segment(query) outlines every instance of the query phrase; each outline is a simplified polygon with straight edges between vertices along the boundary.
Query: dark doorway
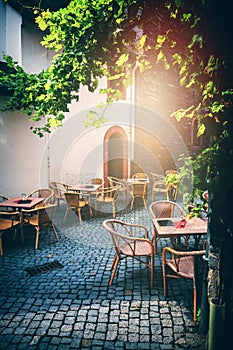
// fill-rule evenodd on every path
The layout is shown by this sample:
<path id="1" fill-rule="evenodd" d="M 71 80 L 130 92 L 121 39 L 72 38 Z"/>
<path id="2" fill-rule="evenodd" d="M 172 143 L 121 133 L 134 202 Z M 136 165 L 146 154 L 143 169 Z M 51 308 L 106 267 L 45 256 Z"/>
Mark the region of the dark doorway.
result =
<path id="1" fill-rule="evenodd" d="M 107 183 L 107 176 L 112 176 L 120 178 L 127 179 L 128 175 L 128 146 L 127 135 L 124 130 L 124 129 L 118 126 L 112 126 L 106 133 L 104 139 L 104 175 L 105 183 Z"/>
<path id="2" fill-rule="evenodd" d="M 108 165 L 108 172 L 109 176 L 115 176 L 113 177 L 123 178 L 123 145 L 122 143 L 123 141 L 120 134 L 119 133 L 115 133 L 110 136 L 108 143 L 108 158 L 109 156 Z"/>

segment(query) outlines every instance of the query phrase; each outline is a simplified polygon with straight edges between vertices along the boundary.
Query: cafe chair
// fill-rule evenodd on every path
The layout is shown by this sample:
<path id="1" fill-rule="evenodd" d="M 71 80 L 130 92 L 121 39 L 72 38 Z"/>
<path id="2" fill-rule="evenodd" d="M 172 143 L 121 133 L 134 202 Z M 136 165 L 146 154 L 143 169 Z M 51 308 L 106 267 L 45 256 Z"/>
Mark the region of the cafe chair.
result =
<path id="1" fill-rule="evenodd" d="M 41 231 L 41 229 L 45 227 L 46 229 L 46 233 L 49 226 L 51 226 L 53 230 L 57 242 L 59 242 L 59 239 L 53 220 L 54 213 L 56 206 L 55 204 L 51 205 L 50 204 L 48 205 L 27 210 L 26 209 L 22 209 L 21 214 L 22 212 L 22 225 L 21 229 L 23 230 L 24 225 L 30 225 L 34 227 L 36 231 L 35 248 L 36 249 L 38 248 L 38 244 L 39 238 Z"/>
<path id="2" fill-rule="evenodd" d="M 150 173 L 152 180 L 151 200 L 153 203 L 154 199 L 155 193 L 165 193 L 166 195 L 166 190 L 165 177 L 164 175 L 153 173 L 155 172 L 150 172 Z"/>
<path id="3" fill-rule="evenodd" d="M 157 254 L 157 243 L 159 239 L 163 237 L 162 235 L 160 236 L 157 231 L 153 222 L 153 219 L 164 218 L 176 218 L 174 217 L 180 218 L 185 217 L 186 213 L 183 209 L 178 203 L 166 200 L 160 200 L 154 202 L 150 204 L 149 209 L 149 211 L 151 216 L 154 229 L 154 233 L 153 236 L 152 241 L 154 241 L 154 253 Z M 172 241 L 172 244 L 174 244 L 174 241 Z"/>
<path id="4" fill-rule="evenodd" d="M 0 204 L 1 206 L 1 202 L 5 201 L 10 199 L 10 198 L 1 194 L 0 195 Z"/>
<path id="5" fill-rule="evenodd" d="M 1 207 L 1 202 L 5 201 L 10 199 L 10 198 L 1 194 L 0 195 L 0 211 L 8 212 L 12 212 L 12 209 L 5 207 Z"/>
<path id="6" fill-rule="evenodd" d="M 110 176 L 107 177 L 109 184 L 110 187 L 117 186 L 119 187 L 118 192 L 121 193 L 119 192 L 123 193 L 124 202 L 126 203 L 127 201 L 127 195 L 128 191 L 127 186 L 127 182 L 124 180 L 116 177 Z"/>
<path id="7" fill-rule="evenodd" d="M 92 191 L 90 194 L 90 200 L 95 200 L 97 194 L 100 193 L 104 185 L 104 180 L 101 178 L 96 177 L 91 179 L 90 183 L 94 185 L 99 185 L 99 187 L 96 191 Z"/>
<path id="8" fill-rule="evenodd" d="M 53 199 L 57 201 L 57 205 L 59 206 L 60 202 L 60 200 L 65 200 L 65 197 L 64 192 L 66 192 L 67 191 L 69 186 L 66 184 L 54 181 L 50 183 L 50 187 L 53 191 L 54 193 L 54 197 Z"/>
<path id="9" fill-rule="evenodd" d="M 150 270 L 150 284 L 152 289 L 154 282 L 154 255 L 153 246 L 152 242 L 148 238 L 148 231 L 146 227 L 142 225 L 123 222 L 120 220 L 110 219 L 103 222 L 103 226 L 109 233 L 111 237 L 112 243 L 115 250 L 115 255 L 111 267 L 112 272 L 110 278 L 109 285 L 112 285 L 113 281 L 118 265 L 122 259 L 131 258 L 138 260 L 141 263 L 145 264 Z"/>
<path id="10" fill-rule="evenodd" d="M 169 247 L 164 247 L 162 253 L 162 271 L 163 277 L 164 295 L 165 299 L 167 295 L 167 278 L 185 278 L 193 280 L 193 307 L 194 311 L 193 312 L 194 323 L 196 326 L 197 314 L 197 275 L 198 257 L 203 256 L 206 252 L 205 250 L 195 251 L 178 251 Z"/>
<path id="11" fill-rule="evenodd" d="M 67 206 L 64 217 L 63 221 L 65 224 L 67 217 L 67 213 L 68 215 L 69 210 L 72 210 L 78 214 L 80 225 L 82 225 L 82 222 L 81 209 L 85 207 L 86 206 L 88 206 L 90 214 L 90 218 L 92 215 L 92 210 L 89 202 L 89 198 L 83 197 L 77 192 L 73 192 L 69 191 L 64 193 L 66 201 L 67 201 Z"/>
<path id="12" fill-rule="evenodd" d="M 95 216 L 99 207 L 103 205 L 111 205 L 112 207 L 112 216 L 115 217 L 116 213 L 116 202 L 118 195 L 119 186 L 115 186 L 111 187 L 108 187 L 102 188 L 101 192 L 97 193 L 95 200 Z"/>
<path id="13" fill-rule="evenodd" d="M 147 174 L 142 172 L 137 172 L 139 173 L 135 173 L 132 177 L 134 179 L 144 179 L 148 181 L 149 181 L 149 178 Z"/>
<path id="14" fill-rule="evenodd" d="M 131 196 L 132 197 L 131 202 L 131 210 L 132 210 L 136 198 L 141 198 L 143 202 L 145 208 L 147 208 L 146 203 L 148 192 L 148 183 L 135 183 L 133 182 L 128 184 L 128 192 Z"/>
<path id="15" fill-rule="evenodd" d="M 167 200 L 171 200 L 175 202 L 177 199 L 178 194 L 178 190 L 179 184 L 174 182 L 170 182 L 166 184 L 166 196 Z M 176 170 L 168 170 L 164 173 L 166 174 L 165 183 L 166 181 L 166 180 L 169 175 L 174 175 L 175 179 L 177 174 L 178 176 L 178 171 Z"/>
<path id="16" fill-rule="evenodd" d="M 97 178 L 92 178 L 91 180 L 91 184 L 100 185 L 100 189 L 102 187 L 104 182 L 102 178 L 101 178 L 95 177 Z"/>
<path id="17" fill-rule="evenodd" d="M 3 254 L 3 248 L 2 237 L 5 232 L 5 231 L 9 230 L 14 229 L 14 234 L 16 234 L 16 230 L 17 228 L 20 224 L 20 213 L 18 212 L 14 212 L 0 211 L 0 256 L 4 255 Z"/>
<path id="18" fill-rule="evenodd" d="M 42 189 L 37 189 L 32 192 L 26 196 L 29 197 L 33 197 L 44 198 L 43 202 L 39 204 L 39 206 L 44 205 L 51 204 L 53 202 L 53 198 L 54 194 L 53 190 L 49 188 L 40 188 Z"/>

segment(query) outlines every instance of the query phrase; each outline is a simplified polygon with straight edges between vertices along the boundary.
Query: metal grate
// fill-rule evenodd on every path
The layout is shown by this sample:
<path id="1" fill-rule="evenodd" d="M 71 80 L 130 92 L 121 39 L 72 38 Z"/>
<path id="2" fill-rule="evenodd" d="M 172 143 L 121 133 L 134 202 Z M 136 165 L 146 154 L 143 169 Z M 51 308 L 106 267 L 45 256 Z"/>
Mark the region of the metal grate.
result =
<path id="1" fill-rule="evenodd" d="M 42 273 L 47 273 L 52 271 L 56 269 L 62 268 L 64 267 L 59 261 L 55 260 L 55 261 L 47 263 L 40 265 L 35 266 L 26 268 L 25 270 L 32 276 L 35 276 Z"/>

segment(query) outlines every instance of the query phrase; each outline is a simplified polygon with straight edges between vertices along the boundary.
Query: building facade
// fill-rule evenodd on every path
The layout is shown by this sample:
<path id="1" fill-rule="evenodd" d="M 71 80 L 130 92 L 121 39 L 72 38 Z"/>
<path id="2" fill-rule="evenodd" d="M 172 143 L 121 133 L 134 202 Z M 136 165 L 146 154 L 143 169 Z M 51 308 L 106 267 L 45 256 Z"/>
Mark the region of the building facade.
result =
<path id="1" fill-rule="evenodd" d="M 0 193 L 9 196 L 18 195 L 30 192 L 36 188 L 49 186 L 50 181 L 60 181 L 71 184 L 75 184 L 79 181 L 87 181 L 92 177 L 100 177 L 106 179 L 108 175 L 116 176 L 125 179 L 138 171 L 163 173 L 168 169 L 174 168 L 178 169 L 181 164 L 180 158 L 181 154 L 187 156 L 200 149 L 201 141 L 195 138 L 195 123 L 188 122 L 180 124 L 170 118 L 170 114 L 180 105 L 180 99 L 186 99 L 179 91 L 171 93 L 171 87 L 165 76 L 149 72 L 141 73 L 135 68 L 132 72 L 133 78 L 133 85 L 126 90 L 122 100 L 107 107 L 105 114 L 107 122 L 98 128 L 87 128 L 82 124 L 90 110 L 101 113 L 98 104 L 104 101 L 104 97 L 97 92 L 91 94 L 84 86 L 80 91 L 80 101 L 72 104 L 62 127 L 53 130 L 52 133 L 40 138 L 32 133 L 31 129 L 32 123 L 26 115 L 22 115 L 19 111 L 12 111 L 0 113 L 1 171 Z M 14 1 L 4 2 L 0 0 L 0 65 L 4 67 L 3 53 L 10 54 L 27 72 L 37 73 L 49 66 L 53 55 L 40 45 L 42 34 L 36 26 L 31 13 Z M 8 97 L 6 91 L 0 91 L 0 105 L 4 104 Z M 100 87 L 107 87 L 108 82 L 104 78 L 100 82 Z M 61 2 L 65 6 L 67 1 Z"/>

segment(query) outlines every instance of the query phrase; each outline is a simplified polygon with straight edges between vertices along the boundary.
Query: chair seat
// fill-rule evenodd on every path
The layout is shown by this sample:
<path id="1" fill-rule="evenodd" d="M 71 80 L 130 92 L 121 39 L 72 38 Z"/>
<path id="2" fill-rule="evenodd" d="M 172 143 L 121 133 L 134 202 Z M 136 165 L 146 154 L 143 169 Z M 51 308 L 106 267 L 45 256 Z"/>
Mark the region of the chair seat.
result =
<path id="1" fill-rule="evenodd" d="M 89 205 L 89 201 L 81 200 L 79 200 L 79 207 L 82 208 L 86 206 L 87 205 Z M 77 207 L 75 206 L 70 205 L 70 208 L 74 209 Z"/>
<path id="2" fill-rule="evenodd" d="M 92 214 L 92 210 L 90 204 L 90 198 L 88 194 L 87 199 L 86 199 L 82 196 L 84 195 L 77 192 L 69 191 L 64 193 L 67 202 L 67 206 L 63 221 L 65 223 L 67 216 L 69 210 L 72 210 L 78 214 L 79 219 L 81 226 L 82 224 L 82 222 L 81 209 L 85 207 L 86 205 L 89 209 L 90 215 L 91 218 Z"/>
<path id="3" fill-rule="evenodd" d="M 4 219 L 0 218 L 0 231 L 2 230 L 6 230 L 10 228 L 14 227 L 19 224 L 19 220 L 16 221 L 16 220 L 13 221 L 9 219 Z"/>
<path id="4" fill-rule="evenodd" d="M 131 243 L 124 243 L 119 246 L 119 252 L 128 256 L 136 256 L 134 255 L 141 256 L 150 255 L 151 253 L 151 245 L 144 241 L 143 242 L 138 241 Z"/>
<path id="5" fill-rule="evenodd" d="M 193 257 L 191 256 L 187 256 L 189 257 L 183 257 L 175 259 L 167 260 L 166 263 L 169 268 L 170 268 L 181 277 L 193 279 L 194 277 L 194 270 Z M 179 266 L 179 269 L 176 267 Z"/>
<path id="6" fill-rule="evenodd" d="M 111 197 L 108 197 L 101 196 L 97 197 L 96 201 L 110 203 L 115 201 L 115 198 Z"/>
<path id="7" fill-rule="evenodd" d="M 197 282 L 196 275 L 197 273 L 198 259 L 206 253 L 206 250 L 194 251 L 179 251 L 174 249 L 170 247 L 164 247 L 162 253 L 162 268 L 163 278 L 164 292 L 164 296 L 166 299 L 167 291 L 167 278 L 187 278 L 193 280 L 193 311 L 194 325 L 196 324 L 197 316 Z M 169 268 L 169 271 L 166 269 Z"/>
<path id="8" fill-rule="evenodd" d="M 112 285 L 113 280 L 120 261 L 127 257 L 135 259 L 141 263 L 147 266 L 150 270 L 150 284 L 152 289 L 154 282 L 154 253 L 153 246 L 152 242 L 148 238 L 149 234 L 148 229 L 144 226 L 139 224 L 127 223 L 120 220 L 110 219 L 103 222 L 103 226 L 110 234 L 114 249 L 115 249 L 115 255 L 111 267 L 112 273 L 110 278 L 109 285 Z"/>

